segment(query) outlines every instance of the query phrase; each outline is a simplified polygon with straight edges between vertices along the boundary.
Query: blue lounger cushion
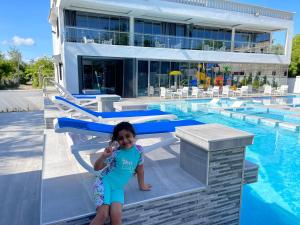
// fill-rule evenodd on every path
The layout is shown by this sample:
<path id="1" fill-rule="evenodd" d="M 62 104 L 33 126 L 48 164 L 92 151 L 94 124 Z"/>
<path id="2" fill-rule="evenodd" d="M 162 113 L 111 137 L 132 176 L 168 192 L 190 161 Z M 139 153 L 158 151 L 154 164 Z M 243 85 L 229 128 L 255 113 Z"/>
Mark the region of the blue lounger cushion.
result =
<path id="1" fill-rule="evenodd" d="M 180 120 L 176 121 L 169 121 L 153 122 L 141 123 L 133 124 L 133 126 L 135 130 L 137 135 L 149 134 L 160 133 L 165 133 L 174 132 L 176 127 L 184 126 L 197 125 L 204 124 L 204 123 L 194 120 Z M 57 129 L 71 128 L 78 129 L 95 132 L 112 134 L 115 125 L 106 124 L 86 121 L 63 117 L 57 119 L 58 125 Z M 58 132 L 60 131 L 56 129 L 57 133 Z"/>
<path id="2" fill-rule="evenodd" d="M 76 94 L 72 94 L 72 96 L 78 99 L 96 99 L 96 96 L 98 95 L 84 95 Z"/>
<path id="3" fill-rule="evenodd" d="M 130 111 L 114 112 L 97 112 L 84 107 L 78 105 L 64 98 L 59 96 L 55 96 L 56 99 L 59 100 L 63 101 L 71 105 L 88 113 L 97 117 L 106 118 L 116 118 L 131 117 L 150 116 L 169 115 L 172 113 L 165 112 L 158 110 L 134 110 Z"/>

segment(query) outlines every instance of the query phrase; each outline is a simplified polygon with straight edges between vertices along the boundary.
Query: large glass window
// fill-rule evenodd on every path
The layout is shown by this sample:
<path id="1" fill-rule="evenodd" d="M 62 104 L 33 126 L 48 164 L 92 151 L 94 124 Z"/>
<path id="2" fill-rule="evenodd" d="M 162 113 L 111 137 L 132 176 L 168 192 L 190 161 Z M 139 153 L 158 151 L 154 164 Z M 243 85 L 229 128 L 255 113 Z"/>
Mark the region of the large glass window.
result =
<path id="1" fill-rule="evenodd" d="M 161 24 L 162 23 L 155 23 L 154 21 L 153 26 L 153 34 L 156 35 L 160 35 L 162 33 Z"/>
<path id="2" fill-rule="evenodd" d="M 79 14 L 79 16 L 78 14 L 76 18 L 77 22 L 77 26 L 80 27 L 86 27 L 88 26 L 87 19 L 87 15 L 83 14 Z"/>
<path id="3" fill-rule="evenodd" d="M 86 93 L 93 93 L 114 94 L 122 95 L 123 82 L 123 60 L 108 59 L 104 59 L 84 58 L 82 61 L 82 69 L 83 67 L 82 76 L 82 91 Z"/>
<path id="4" fill-rule="evenodd" d="M 103 16 L 99 17 L 99 29 L 108 30 L 109 28 L 109 17 L 108 17 Z"/>
<path id="5" fill-rule="evenodd" d="M 120 23 L 119 18 L 117 18 L 111 17 L 110 20 L 110 30 L 113 31 L 119 31 L 119 29 Z"/>
<path id="6" fill-rule="evenodd" d="M 147 34 L 152 34 L 152 22 L 144 21 L 144 33 Z"/>
<path id="7" fill-rule="evenodd" d="M 148 94 L 148 61 L 138 61 L 138 96 L 147 96 Z"/>
<path id="8" fill-rule="evenodd" d="M 142 20 L 135 20 L 135 33 L 143 33 L 144 31 L 144 27 L 143 29 L 144 24 Z"/>
<path id="9" fill-rule="evenodd" d="M 99 28 L 100 20 L 98 16 L 94 15 L 89 15 L 88 18 L 88 27 L 96 29 Z"/>

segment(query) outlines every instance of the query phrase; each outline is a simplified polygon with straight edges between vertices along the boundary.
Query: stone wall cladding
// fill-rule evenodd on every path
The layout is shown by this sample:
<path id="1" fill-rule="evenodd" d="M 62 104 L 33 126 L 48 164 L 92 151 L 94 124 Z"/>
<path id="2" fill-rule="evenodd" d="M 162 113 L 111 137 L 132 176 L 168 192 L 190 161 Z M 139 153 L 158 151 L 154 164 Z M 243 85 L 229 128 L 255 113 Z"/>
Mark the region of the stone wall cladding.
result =
<path id="1" fill-rule="evenodd" d="M 239 224 L 239 215 L 241 200 L 242 178 L 244 163 L 244 148 L 238 148 L 213 152 L 209 152 L 208 185 L 205 189 L 196 190 L 191 192 L 179 194 L 157 200 L 144 203 L 125 206 L 123 213 L 123 224 L 130 225 L 155 225 L 162 224 L 173 225 L 204 224 L 208 225 L 225 224 Z M 187 142 L 185 145 L 189 145 Z"/>
<path id="2" fill-rule="evenodd" d="M 239 224 L 242 185 L 243 179 L 244 155 L 244 148 L 237 148 L 224 150 L 208 152 L 209 156 L 208 181 L 208 186 L 187 192 L 165 197 L 155 200 L 127 205 L 123 208 L 123 225 L 168 225 L 206 225 L 231 224 L 229 225 Z M 89 219 L 93 218 L 93 216 L 58 224 L 88 224 Z M 187 142 L 185 145 L 189 145 Z"/>

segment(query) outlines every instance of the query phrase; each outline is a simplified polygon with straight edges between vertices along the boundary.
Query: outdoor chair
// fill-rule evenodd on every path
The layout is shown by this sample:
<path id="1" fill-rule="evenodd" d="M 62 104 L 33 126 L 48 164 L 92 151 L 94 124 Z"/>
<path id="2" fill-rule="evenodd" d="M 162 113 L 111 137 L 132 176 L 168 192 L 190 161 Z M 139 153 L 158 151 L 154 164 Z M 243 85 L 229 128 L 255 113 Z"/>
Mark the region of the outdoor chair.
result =
<path id="1" fill-rule="evenodd" d="M 203 95 L 203 91 L 197 87 L 192 87 L 191 97 L 196 98 L 198 98 Z"/>
<path id="2" fill-rule="evenodd" d="M 264 88 L 264 95 L 274 95 L 275 93 L 273 89 L 270 85 L 265 85 Z"/>
<path id="3" fill-rule="evenodd" d="M 87 44 L 88 43 L 94 43 L 94 39 L 90 39 L 85 36 L 84 36 L 82 40 L 83 42 L 83 43 Z"/>
<path id="4" fill-rule="evenodd" d="M 68 133 L 71 141 L 71 149 L 74 156 L 80 165 L 88 171 L 95 174 L 100 175 L 102 171 L 94 171 L 91 165 L 85 161 L 82 157 L 81 152 L 91 154 L 99 152 L 99 149 L 106 147 L 109 143 L 114 127 L 114 125 L 105 124 L 67 118 L 63 117 L 64 118 L 58 118 L 54 120 L 54 126 L 55 132 L 60 133 Z M 133 124 L 136 134 L 139 138 L 147 138 L 160 137 L 164 134 L 168 135 L 165 139 L 157 143 L 144 147 L 144 152 L 148 152 L 156 149 L 162 147 L 178 142 L 179 140 L 174 134 L 176 127 L 197 125 L 204 124 L 194 120 L 180 120 L 178 121 L 166 121 L 147 123 L 143 123 Z M 81 141 L 79 143 L 75 143 L 77 140 L 72 139 L 72 134 L 74 138 L 78 137 Z M 97 150 L 91 150 L 91 148 L 95 149 Z"/>
<path id="5" fill-rule="evenodd" d="M 100 43 L 103 44 L 112 45 L 113 43 L 113 39 L 108 39 L 110 40 L 104 40 Z"/>
<path id="6" fill-rule="evenodd" d="M 145 122 L 161 120 L 170 120 L 178 118 L 171 113 L 165 112 L 158 110 L 136 110 L 116 112 L 98 112 L 88 109 L 59 96 L 53 96 L 52 100 L 61 111 L 68 113 L 73 110 L 79 114 L 80 118 L 85 117 L 97 122 L 102 122 L 117 123 L 123 121 L 128 121 L 132 123 Z M 67 108 L 67 110 L 64 109 Z"/>
<path id="7" fill-rule="evenodd" d="M 288 85 L 281 85 L 281 86 L 277 88 L 278 89 L 274 91 L 275 94 L 282 95 L 287 95 L 288 93 Z"/>
<path id="8" fill-rule="evenodd" d="M 183 87 L 182 89 L 178 89 L 177 92 L 179 93 L 179 97 L 182 98 L 186 97 L 187 99 L 189 96 L 189 87 Z"/>
<path id="9" fill-rule="evenodd" d="M 154 94 L 154 87 L 153 86 L 149 86 L 148 92 L 148 96 L 153 96 Z"/>
<path id="10" fill-rule="evenodd" d="M 235 91 L 234 90 L 235 95 L 246 96 L 249 94 L 249 87 L 247 86 L 242 86 L 241 88 Z"/>
<path id="11" fill-rule="evenodd" d="M 155 41 L 155 43 L 154 41 L 155 47 L 160 48 L 165 48 L 165 44 L 160 43 L 159 41 Z"/>
<path id="12" fill-rule="evenodd" d="M 164 87 L 161 87 L 160 90 L 160 98 L 170 98 L 173 96 L 171 95 L 172 91 Z"/>
<path id="13" fill-rule="evenodd" d="M 215 97 L 216 95 L 218 98 L 220 93 L 218 92 L 220 91 L 219 86 L 215 86 L 211 89 L 206 91 L 207 94 L 211 97 Z"/>
<path id="14" fill-rule="evenodd" d="M 231 89 L 230 91 L 230 86 L 223 86 L 222 91 L 222 96 L 227 97 L 229 97 L 231 95 L 232 97 L 233 93 Z"/>

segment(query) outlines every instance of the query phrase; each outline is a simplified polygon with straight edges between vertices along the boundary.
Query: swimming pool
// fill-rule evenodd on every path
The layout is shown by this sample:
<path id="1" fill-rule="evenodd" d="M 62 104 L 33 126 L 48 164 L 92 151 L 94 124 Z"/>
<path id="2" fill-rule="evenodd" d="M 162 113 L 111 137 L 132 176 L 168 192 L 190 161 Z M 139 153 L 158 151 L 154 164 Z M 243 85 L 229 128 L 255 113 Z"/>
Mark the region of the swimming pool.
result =
<path id="1" fill-rule="evenodd" d="M 298 123 L 300 123 L 300 117 L 298 119 L 297 115 L 299 115 L 300 116 L 300 111 L 298 112 L 291 111 L 278 109 L 266 108 L 262 108 L 255 106 L 257 107 L 251 108 L 246 108 L 248 107 L 236 109 L 227 109 L 227 111 L 243 113 L 243 114 L 259 116 L 260 117 L 268 118 L 285 122 Z"/>
<path id="2" fill-rule="evenodd" d="M 247 122 L 230 118 L 217 114 L 199 111 L 192 107 L 192 103 L 197 101 L 181 101 L 180 103 L 174 102 L 159 103 L 151 105 L 150 108 L 161 109 L 175 114 L 181 119 L 195 119 L 202 122 L 209 123 L 218 123 L 255 134 L 254 144 L 248 147 L 246 153 L 246 159 L 259 165 L 259 177 L 258 182 L 250 185 L 245 185 L 243 189 L 241 217 L 241 225 L 289 225 L 300 224 L 300 134 L 298 133 L 278 128 L 272 128 L 267 126 L 248 123 Z"/>

